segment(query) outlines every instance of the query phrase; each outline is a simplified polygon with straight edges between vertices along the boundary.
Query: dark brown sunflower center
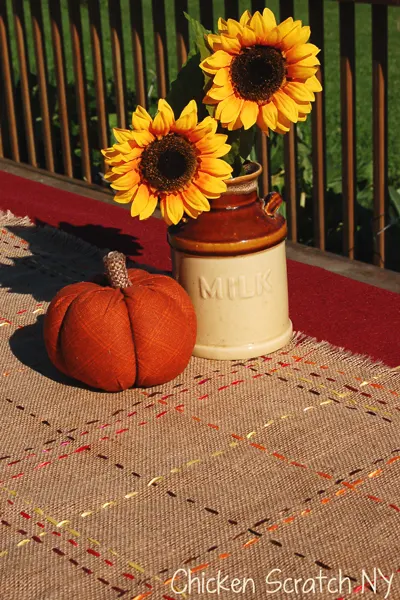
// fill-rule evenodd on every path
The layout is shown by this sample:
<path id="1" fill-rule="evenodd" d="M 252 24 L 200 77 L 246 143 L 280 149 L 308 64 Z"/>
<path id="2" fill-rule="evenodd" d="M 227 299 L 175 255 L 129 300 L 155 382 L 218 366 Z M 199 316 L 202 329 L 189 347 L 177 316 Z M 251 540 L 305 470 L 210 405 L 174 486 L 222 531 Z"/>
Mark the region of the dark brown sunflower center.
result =
<path id="1" fill-rule="evenodd" d="M 237 94 L 247 100 L 258 102 L 266 102 L 274 93 L 280 89 L 285 77 L 285 61 L 280 51 L 274 48 L 260 45 L 250 47 L 243 48 L 242 52 L 233 59 L 231 66 L 231 77 L 233 86 Z"/>
<path id="2" fill-rule="evenodd" d="M 148 145 L 143 152 L 141 162 L 141 172 L 144 179 L 151 185 L 155 187 L 158 191 L 171 192 L 179 190 L 191 180 L 196 170 L 197 164 L 197 157 L 196 152 L 192 144 L 182 137 L 176 134 L 171 133 L 159 140 L 155 140 Z"/>

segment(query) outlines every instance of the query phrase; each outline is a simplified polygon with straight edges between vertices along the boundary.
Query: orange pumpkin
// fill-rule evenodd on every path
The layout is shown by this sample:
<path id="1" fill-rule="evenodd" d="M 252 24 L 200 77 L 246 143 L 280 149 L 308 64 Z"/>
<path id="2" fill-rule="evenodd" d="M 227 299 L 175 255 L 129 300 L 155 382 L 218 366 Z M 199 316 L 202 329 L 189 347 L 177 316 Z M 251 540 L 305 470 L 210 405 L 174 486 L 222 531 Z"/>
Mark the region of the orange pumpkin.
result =
<path id="1" fill-rule="evenodd" d="M 187 366 L 195 343 L 197 326 L 195 313 L 190 298 L 182 287 L 170 277 L 152 274 L 136 269 L 126 269 L 124 255 L 113 251 L 104 258 L 108 279 L 111 285 L 106 286 L 91 282 L 76 283 L 63 288 L 51 302 L 45 319 L 44 330 L 45 345 L 51 361 L 61 372 L 90 386 L 112 392 L 126 389 L 134 385 L 146 387 L 164 383 L 178 376 Z"/>

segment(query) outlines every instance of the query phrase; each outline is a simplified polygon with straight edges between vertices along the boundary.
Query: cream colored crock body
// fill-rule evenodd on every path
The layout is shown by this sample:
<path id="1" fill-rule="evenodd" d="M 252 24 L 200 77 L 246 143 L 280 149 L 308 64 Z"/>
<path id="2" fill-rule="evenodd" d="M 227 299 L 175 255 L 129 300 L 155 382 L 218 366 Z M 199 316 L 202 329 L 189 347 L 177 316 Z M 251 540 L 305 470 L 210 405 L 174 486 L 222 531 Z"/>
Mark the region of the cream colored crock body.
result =
<path id="1" fill-rule="evenodd" d="M 278 350 L 290 341 L 292 334 L 292 324 L 289 319 L 285 241 L 263 251 L 245 255 L 223 257 L 209 256 L 195 256 L 172 249 L 173 275 L 189 294 L 196 312 L 198 323 L 198 330 L 194 356 L 212 359 L 244 359 L 258 356 Z"/>

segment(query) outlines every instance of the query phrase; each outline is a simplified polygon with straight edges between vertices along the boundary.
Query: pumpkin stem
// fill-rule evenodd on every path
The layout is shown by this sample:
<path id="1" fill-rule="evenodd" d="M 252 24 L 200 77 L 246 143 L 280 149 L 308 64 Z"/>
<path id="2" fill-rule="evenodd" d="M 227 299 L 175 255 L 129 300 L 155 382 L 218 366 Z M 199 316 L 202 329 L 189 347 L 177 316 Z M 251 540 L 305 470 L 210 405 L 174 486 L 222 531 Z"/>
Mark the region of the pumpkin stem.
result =
<path id="1" fill-rule="evenodd" d="M 113 288 L 125 288 L 131 286 L 132 284 L 130 280 L 126 266 L 126 257 L 121 252 L 114 251 L 107 254 L 103 259 L 107 276 Z"/>

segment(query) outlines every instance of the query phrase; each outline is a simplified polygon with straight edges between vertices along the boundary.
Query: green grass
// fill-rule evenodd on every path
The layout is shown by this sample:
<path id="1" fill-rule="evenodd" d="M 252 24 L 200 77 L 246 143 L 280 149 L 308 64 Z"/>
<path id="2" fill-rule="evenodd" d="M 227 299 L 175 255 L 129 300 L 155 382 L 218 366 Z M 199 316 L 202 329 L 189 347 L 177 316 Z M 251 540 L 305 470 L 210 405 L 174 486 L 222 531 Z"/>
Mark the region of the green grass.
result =
<path id="1" fill-rule="evenodd" d="M 324 64 L 325 72 L 326 136 L 329 179 L 340 176 L 341 166 L 340 78 L 339 32 L 338 3 L 334 0 L 323 0 L 325 7 L 325 49 Z M 359 166 L 372 161 L 372 76 L 371 53 L 371 8 L 367 5 L 356 5 L 356 115 L 357 161 Z M 400 187 L 400 139 L 399 133 L 400 112 L 400 72 L 396 57 L 400 56 L 400 8 L 391 7 L 389 11 L 389 152 L 389 181 Z M 152 104 L 157 100 L 156 70 L 153 40 L 151 0 L 143 0 L 144 16 L 146 68 L 149 93 Z M 130 33 L 129 0 L 121 0 L 124 26 L 125 64 L 127 79 L 129 105 L 134 102 L 134 76 L 132 47 Z M 177 72 L 173 0 L 166 0 L 169 79 L 173 80 Z M 112 61 L 108 21 L 107 0 L 101 0 L 104 49 L 104 66 L 107 80 L 112 81 Z M 73 86 L 73 69 L 66 0 L 62 1 L 67 79 Z M 93 79 L 87 7 L 83 5 L 81 11 L 84 36 L 86 74 L 89 80 Z M 55 81 L 49 19 L 46 9 L 44 14 L 47 61 L 50 82 L 54 85 Z M 29 12 L 29 0 L 25 0 L 29 68 L 32 73 L 36 72 Z M 295 0 L 295 16 L 308 23 L 308 0 Z M 7 0 L 12 36 L 11 45 L 15 75 L 18 80 L 18 63 L 11 14 L 11 0 Z M 189 0 L 189 14 L 199 18 L 199 0 Z M 214 13 L 215 19 L 224 13 L 223 0 L 214 0 Z M 266 0 L 267 5 L 278 15 L 278 0 Z M 305 135 L 309 140 L 310 122 L 302 125 Z M 240 0 L 240 10 L 250 7 L 250 1 Z"/>

